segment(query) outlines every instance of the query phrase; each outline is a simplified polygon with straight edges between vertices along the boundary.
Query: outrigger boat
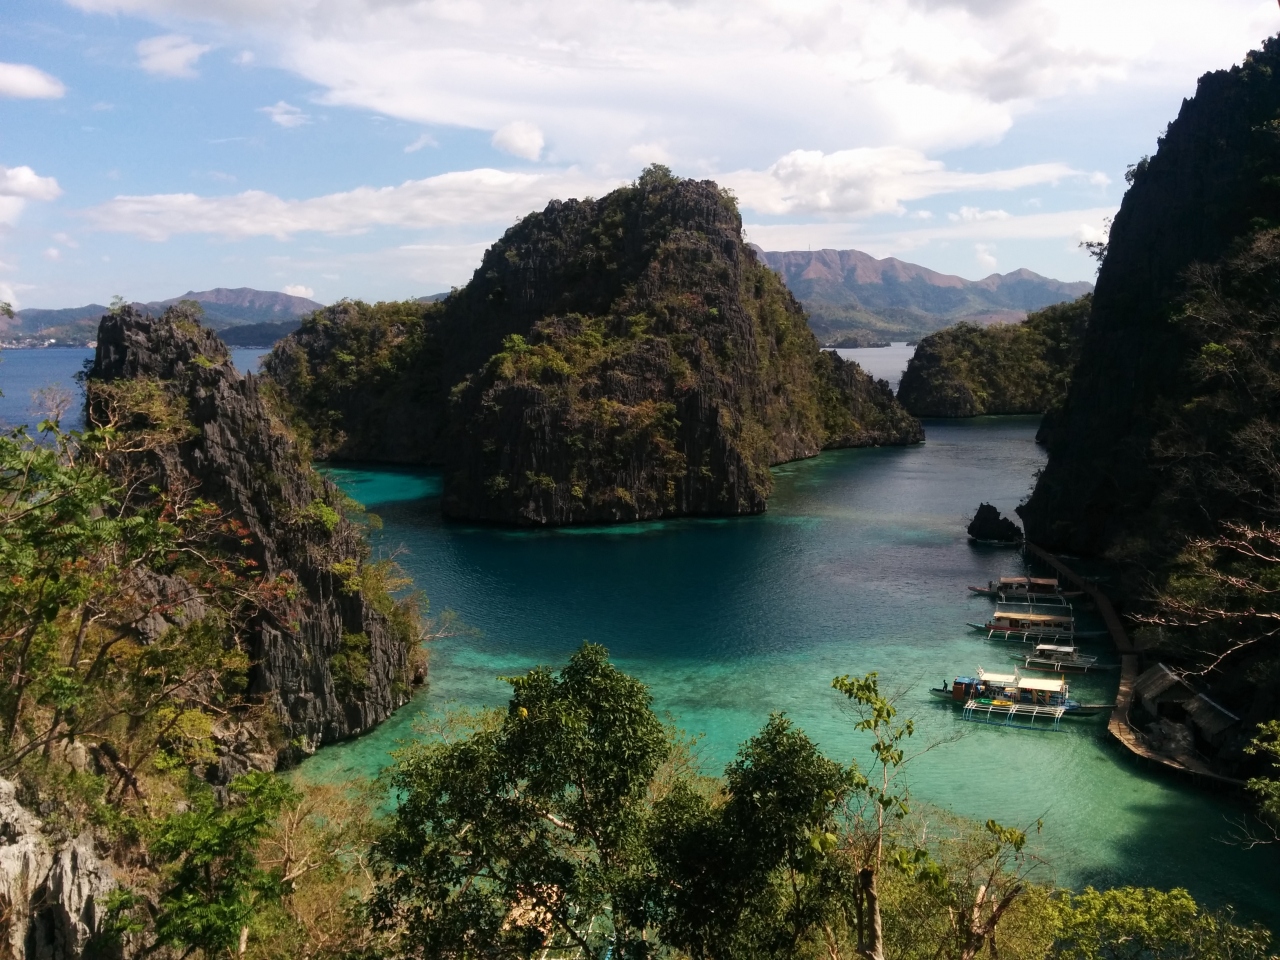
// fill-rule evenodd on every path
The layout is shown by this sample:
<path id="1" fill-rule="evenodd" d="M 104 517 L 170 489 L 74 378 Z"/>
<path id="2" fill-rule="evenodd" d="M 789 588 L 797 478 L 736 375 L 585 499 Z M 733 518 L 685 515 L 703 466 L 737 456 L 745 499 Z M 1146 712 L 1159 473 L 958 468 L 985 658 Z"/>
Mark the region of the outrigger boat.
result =
<path id="1" fill-rule="evenodd" d="M 1023 676 L 1017 669 L 1011 674 L 991 673 L 979 668 L 976 677 L 956 677 L 950 688 L 931 689 L 930 694 L 962 708 L 962 720 L 1035 729 L 1058 729 L 1061 718 L 1084 718 L 1096 715 L 1096 709 L 1087 708 L 1069 697 L 1069 689 L 1065 678 L 1035 678 Z"/>
<path id="2" fill-rule="evenodd" d="M 1063 591 L 1057 578 L 1009 577 L 1002 577 L 997 580 L 989 581 L 986 587 L 969 586 L 969 590 L 978 594 L 1003 600 L 1008 600 L 1034 598 L 1034 602 L 1045 600 L 1053 602 L 1052 598 L 1067 598 L 1083 596 L 1083 591 Z"/>
<path id="3" fill-rule="evenodd" d="M 1081 631 L 1076 629 L 1075 620 L 1069 606 L 1052 606 L 1031 604 L 997 605 L 997 610 L 985 624 L 969 623 L 970 628 L 987 633 L 988 639 L 1028 643 L 1051 642 L 1057 640 L 1073 641 L 1081 637 L 1100 637 L 1105 635 L 1105 631 Z"/>
<path id="4" fill-rule="evenodd" d="M 1115 669 L 1115 665 L 1107 664 L 1099 665 L 1097 656 L 1081 654 L 1079 648 L 1073 645 L 1037 644 L 1032 654 L 1016 654 L 1010 658 L 1021 662 L 1026 670 L 1057 673 L 1068 672 L 1084 673 L 1092 669 Z"/>

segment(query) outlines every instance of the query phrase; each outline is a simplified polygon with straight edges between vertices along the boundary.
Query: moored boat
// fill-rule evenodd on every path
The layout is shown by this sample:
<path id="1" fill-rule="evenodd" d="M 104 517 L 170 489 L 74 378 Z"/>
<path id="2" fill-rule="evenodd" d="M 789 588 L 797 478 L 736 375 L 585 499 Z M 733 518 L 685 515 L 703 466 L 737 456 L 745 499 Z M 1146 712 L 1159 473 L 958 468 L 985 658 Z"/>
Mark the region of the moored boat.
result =
<path id="1" fill-rule="evenodd" d="M 1084 718 L 1096 715 L 1096 710 L 1087 708 L 1069 697 L 1069 687 L 1064 677 L 1046 678 L 1024 676 L 1016 669 L 1010 674 L 988 672 L 979 667 L 976 677 L 957 676 L 949 688 L 944 684 L 941 689 L 931 689 L 930 694 L 962 708 L 962 719 L 977 722 L 1042 729 L 1057 729 L 1061 718 Z"/>
<path id="2" fill-rule="evenodd" d="M 970 628 L 988 633 L 988 638 L 1021 642 L 1049 642 L 1055 640 L 1070 640 L 1076 636 L 1075 620 L 1069 607 L 1052 607 L 1030 604 L 999 605 L 988 621 L 982 624 L 969 623 Z"/>
<path id="3" fill-rule="evenodd" d="M 1021 662 L 1025 670 L 1057 673 L 1068 672 L 1086 673 L 1090 670 L 1115 669 L 1115 664 L 1098 664 L 1098 657 L 1081 653 L 1078 647 L 1071 645 L 1047 644 L 1037 644 L 1032 653 L 1012 655 L 1011 659 Z"/>
<path id="4" fill-rule="evenodd" d="M 986 587 L 968 586 L 969 591 L 982 595 L 1004 600 L 1036 598 L 1035 603 L 1041 599 L 1078 597 L 1083 595 L 1083 591 L 1064 591 L 1057 578 L 1037 578 L 1022 576 L 1011 576 L 989 581 Z"/>

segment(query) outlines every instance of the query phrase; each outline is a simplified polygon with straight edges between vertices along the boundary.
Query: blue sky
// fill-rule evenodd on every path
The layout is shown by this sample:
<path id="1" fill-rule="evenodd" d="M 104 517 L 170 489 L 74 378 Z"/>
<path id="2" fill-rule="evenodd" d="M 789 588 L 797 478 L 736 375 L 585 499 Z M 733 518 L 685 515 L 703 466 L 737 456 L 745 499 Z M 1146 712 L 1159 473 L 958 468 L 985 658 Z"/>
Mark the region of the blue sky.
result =
<path id="1" fill-rule="evenodd" d="M 486 247 L 515 219 L 557 197 L 600 195 L 658 160 L 683 175 L 712 178 L 735 189 L 749 238 L 768 249 L 854 248 L 973 278 L 1023 267 L 1063 279 L 1091 279 L 1094 265 L 1078 248 L 1120 203 L 1126 167 L 1147 152 L 1204 70 L 1228 66 L 1280 27 L 1280 9 L 1267 0 L 502 0 L 7 0 L 0 15 L 0 297 L 21 306 L 63 307 L 122 296 L 146 301 L 219 285 L 287 289 L 322 300 L 414 297 L 465 282 Z"/>

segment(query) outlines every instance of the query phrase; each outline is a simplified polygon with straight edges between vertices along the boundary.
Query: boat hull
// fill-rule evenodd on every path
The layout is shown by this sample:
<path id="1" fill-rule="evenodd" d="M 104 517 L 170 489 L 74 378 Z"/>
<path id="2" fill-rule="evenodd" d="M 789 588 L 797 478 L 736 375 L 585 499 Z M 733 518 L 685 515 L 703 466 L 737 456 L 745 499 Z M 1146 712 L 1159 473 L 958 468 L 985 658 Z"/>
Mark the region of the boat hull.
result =
<path id="1" fill-rule="evenodd" d="M 1077 673 L 1082 674 L 1092 671 L 1112 670 L 1118 668 L 1113 664 L 1083 663 L 1074 663 L 1067 661 L 1028 660 L 1023 656 L 1014 655 L 1009 658 L 1021 664 L 1023 669 L 1035 672 L 1052 673 Z"/>
<path id="2" fill-rule="evenodd" d="M 1080 706 L 1075 708 L 1069 707 L 1062 713 L 1062 719 L 1085 719 L 1095 717 L 1099 714 L 1099 709 Z M 958 708 L 965 708 L 967 701 L 955 701 L 950 690 L 942 690 L 938 688 L 930 688 L 929 692 L 932 697 L 946 702 Z"/>

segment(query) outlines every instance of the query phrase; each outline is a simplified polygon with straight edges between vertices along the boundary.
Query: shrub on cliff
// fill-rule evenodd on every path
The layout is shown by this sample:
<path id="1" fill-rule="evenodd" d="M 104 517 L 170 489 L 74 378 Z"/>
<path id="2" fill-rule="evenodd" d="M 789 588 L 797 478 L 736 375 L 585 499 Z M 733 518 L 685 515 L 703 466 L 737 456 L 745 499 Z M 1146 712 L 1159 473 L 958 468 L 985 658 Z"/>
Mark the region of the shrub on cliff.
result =
<path id="1" fill-rule="evenodd" d="M 984 326 L 962 323 L 922 338 L 909 363 L 898 390 L 898 400 L 914 415 L 924 417 L 965 417 L 989 414 L 1029 414 L 1046 412 L 1063 403 L 1091 311 L 1092 295 L 1086 295 L 1073 302 L 1052 306 L 1030 314 L 1023 323 Z"/>

